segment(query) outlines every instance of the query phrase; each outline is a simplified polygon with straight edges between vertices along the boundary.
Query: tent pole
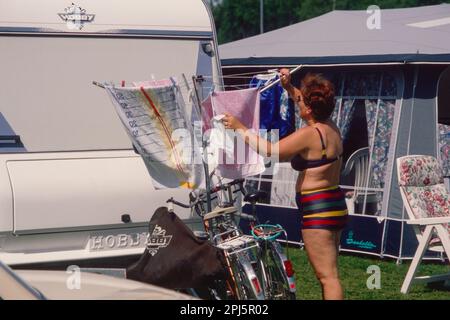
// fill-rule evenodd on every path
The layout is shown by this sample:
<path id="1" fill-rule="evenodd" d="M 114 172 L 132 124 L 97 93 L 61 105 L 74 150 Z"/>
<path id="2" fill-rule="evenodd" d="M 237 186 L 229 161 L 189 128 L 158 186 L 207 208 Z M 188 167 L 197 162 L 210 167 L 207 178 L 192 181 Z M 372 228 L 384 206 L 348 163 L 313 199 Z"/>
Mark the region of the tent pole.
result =
<path id="1" fill-rule="evenodd" d="M 411 110 L 410 123 L 408 135 L 407 154 L 408 156 L 410 153 L 411 134 L 412 132 L 413 114 L 414 112 L 415 98 L 417 83 L 418 79 L 419 67 L 417 64 L 414 68 L 414 80 L 413 84 L 412 101 Z M 403 239 L 404 235 L 405 219 L 405 210 L 406 212 L 404 205 L 402 205 L 402 214 L 401 231 L 400 240 L 399 257 L 397 263 L 397 264 L 401 263 L 402 259 L 403 249 Z"/>
<path id="2" fill-rule="evenodd" d="M 393 160 L 388 160 L 388 165 L 386 170 L 385 177 L 389 177 L 386 181 L 384 188 L 385 190 L 383 195 L 382 210 L 382 214 L 381 216 L 385 218 L 385 224 L 383 229 L 382 242 L 382 251 L 381 256 L 383 257 L 386 250 L 386 243 L 388 242 L 387 238 L 389 234 L 387 232 L 388 225 L 390 221 L 389 216 L 389 212 L 391 201 L 391 196 L 393 180 L 395 176 L 394 173 L 395 162 L 395 158 L 397 154 L 398 142 L 398 138 L 401 116 L 403 108 L 404 95 L 405 89 L 405 81 L 403 73 L 398 73 L 396 77 L 400 77 L 402 82 L 400 88 L 401 86 L 400 102 L 396 98 L 395 109 L 396 109 L 394 117 L 392 130 L 391 141 L 389 149 L 388 159 L 393 159 Z M 400 256 L 400 251 L 398 251 L 396 255 L 397 263 Z"/>
<path id="3" fill-rule="evenodd" d="M 413 117 L 415 102 L 416 87 L 417 87 L 418 76 L 419 70 L 418 71 L 419 66 L 417 64 L 414 68 L 414 79 L 412 97 L 412 101 L 411 110 L 410 123 L 408 135 L 407 155 L 411 154 L 410 153 L 411 136 L 412 130 Z"/>

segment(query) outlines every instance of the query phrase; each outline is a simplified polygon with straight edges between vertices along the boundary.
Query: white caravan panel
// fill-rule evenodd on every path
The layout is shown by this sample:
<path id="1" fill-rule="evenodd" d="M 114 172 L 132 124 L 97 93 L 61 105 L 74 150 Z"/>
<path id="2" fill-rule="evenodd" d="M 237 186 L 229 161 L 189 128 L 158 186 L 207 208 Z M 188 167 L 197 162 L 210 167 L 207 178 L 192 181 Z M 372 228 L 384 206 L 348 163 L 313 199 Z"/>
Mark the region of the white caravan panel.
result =
<path id="1" fill-rule="evenodd" d="M 117 33 L 117 30 L 153 30 L 189 32 L 195 31 L 199 33 L 204 32 L 212 32 L 211 22 L 204 4 L 201 0 L 84 0 L 73 1 L 49 0 L 1 0 L 0 5 L 0 23 L 1 27 L 28 28 L 38 28 L 45 31 L 88 33 L 104 33 L 108 32 Z M 75 22 L 74 25 L 70 24 L 71 20 Z M 80 16 L 78 23 L 76 15 Z"/>
<path id="2" fill-rule="evenodd" d="M 93 85 L 92 81 L 125 81 L 148 80 L 153 76 L 159 79 L 184 73 L 189 77 L 197 73 L 200 42 L 192 40 L 128 39 L 65 37 L 0 37 L 0 69 L 2 73 L 0 80 L 1 114 L 12 130 L 11 134 L 19 135 L 26 151 L 30 152 L 131 149 L 131 143 L 106 93 L 100 88 Z"/>
<path id="3" fill-rule="evenodd" d="M 131 218 L 131 222 L 144 222 L 150 220 L 155 208 L 168 205 L 164 202 L 174 194 L 174 190 L 163 190 L 157 191 L 157 197 L 153 196 L 155 192 L 147 173 L 145 176 L 145 165 L 140 157 L 126 157 L 122 158 L 70 159 L 23 161 L 11 161 L 7 164 L 14 196 L 14 233 L 25 232 L 43 232 L 50 229 L 90 229 L 120 224 L 124 227 L 129 226 L 121 221 L 121 215 L 128 214 Z M 180 216 L 186 220 L 189 216 Z"/>

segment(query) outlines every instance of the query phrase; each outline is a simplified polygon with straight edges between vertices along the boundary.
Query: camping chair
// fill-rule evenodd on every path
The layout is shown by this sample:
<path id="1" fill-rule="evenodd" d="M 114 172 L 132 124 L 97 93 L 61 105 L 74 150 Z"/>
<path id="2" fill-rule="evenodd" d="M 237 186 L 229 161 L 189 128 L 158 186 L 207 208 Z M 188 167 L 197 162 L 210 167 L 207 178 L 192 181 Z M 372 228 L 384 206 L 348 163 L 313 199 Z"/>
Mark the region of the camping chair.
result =
<path id="1" fill-rule="evenodd" d="M 407 223 L 412 225 L 419 243 L 415 254 L 401 288 L 401 293 L 407 293 L 412 282 L 425 282 L 442 281 L 450 278 L 450 273 L 442 275 L 419 277 L 415 277 L 416 270 L 422 259 L 427 249 L 436 252 L 445 253 L 448 259 L 450 256 L 450 198 L 449 191 L 444 187 L 443 180 L 442 171 L 436 158 L 430 156 L 418 155 L 400 157 L 397 160 L 397 169 L 399 185 L 403 203 L 409 218 Z"/>
<path id="2" fill-rule="evenodd" d="M 369 147 L 365 147 L 357 150 L 352 154 L 351 154 L 346 163 L 344 169 L 342 173 L 343 176 L 349 175 L 353 168 L 355 168 L 355 176 L 354 191 L 346 193 L 346 201 L 348 212 L 351 214 L 355 213 L 355 209 L 356 205 L 364 203 L 364 198 L 366 198 L 366 209 L 368 204 L 377 203 L 377 198 L 375 192 L 368 192 L 366 188 L 371 187 L 371 174 L 368 178 L 369 164 L 370 159 L 369 154 Z"/>

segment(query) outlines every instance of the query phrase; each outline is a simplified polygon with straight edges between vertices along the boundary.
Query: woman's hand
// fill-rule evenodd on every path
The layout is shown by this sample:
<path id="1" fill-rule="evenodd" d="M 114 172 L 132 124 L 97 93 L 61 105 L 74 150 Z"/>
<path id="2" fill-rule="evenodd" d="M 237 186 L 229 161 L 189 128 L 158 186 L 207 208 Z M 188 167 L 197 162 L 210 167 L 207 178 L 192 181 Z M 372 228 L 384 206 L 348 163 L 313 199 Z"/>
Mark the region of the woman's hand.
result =
<path id="1" fill-rule="evenodd" d="M 238 129 L 247 130 L 247 128 L 240 122 L 238 118 L 235 117 L 228 113 L 225 113 L 225 115 L 222 119 L 222 121 L 226 129 L 234 129 L 234 130 Z"/>
<path id="2" fill-rule="evenodd" d="M 280 82 L 283 88 L 287 90 L 290 89 L 291 85 L 291 77 L 289 69 L 285 68 L 283 68 L 279 70 L 279 72 Z"/>

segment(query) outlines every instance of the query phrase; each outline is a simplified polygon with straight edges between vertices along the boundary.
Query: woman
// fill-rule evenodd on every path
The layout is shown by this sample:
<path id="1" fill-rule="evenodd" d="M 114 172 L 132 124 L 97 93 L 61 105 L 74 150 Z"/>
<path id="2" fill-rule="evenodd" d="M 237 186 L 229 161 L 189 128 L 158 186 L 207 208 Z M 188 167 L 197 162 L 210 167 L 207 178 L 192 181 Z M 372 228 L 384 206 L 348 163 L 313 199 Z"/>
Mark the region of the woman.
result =
<path id="1" fill-rule="evenodd" d="M 248 132 L 246 127 L 235 117 L 229 114 L 224 115 L 223 122 L 226 128 L 235 129 L 250 146 L 261 154 L 273 157 L 277 155 L 280 160 L 291 160 L 291 164 L 294 169 L 299 171 L 296 187 L 296 200 L 302 222 L 302 236 L 309 260 L 322 287 L 322 294 L 324 299 L 343 299 L 343 291 L 339 280 L 337 259 L 341 232 L 345 225 L 348 215 L 344 195 L 338 186 L 342 161 L 341 156 L 343 152 L 342 142 L 339 130 L 330 118 L 335 105 L 334 98 L 334 89 L 332 83 L 319 75 L 308 74 L 302 81 L 300 89 L 294 87 L 291 83 L 289 70 L 281 68 L 280 73 L 281 83 L 298 106 L 300 115 L 307 125 L 275 144 L 269 142 L 252 133 Z"/>

